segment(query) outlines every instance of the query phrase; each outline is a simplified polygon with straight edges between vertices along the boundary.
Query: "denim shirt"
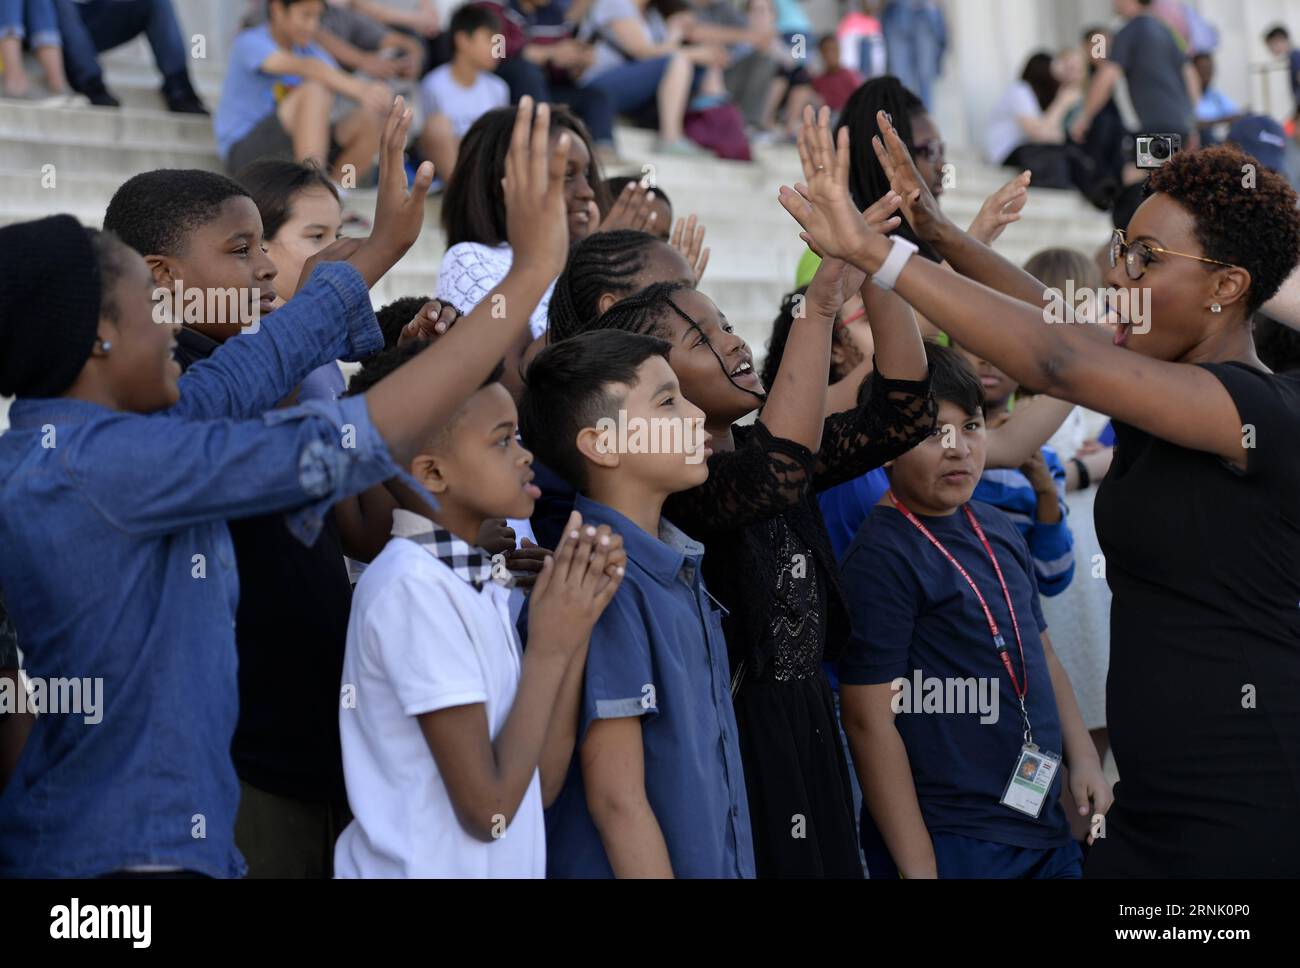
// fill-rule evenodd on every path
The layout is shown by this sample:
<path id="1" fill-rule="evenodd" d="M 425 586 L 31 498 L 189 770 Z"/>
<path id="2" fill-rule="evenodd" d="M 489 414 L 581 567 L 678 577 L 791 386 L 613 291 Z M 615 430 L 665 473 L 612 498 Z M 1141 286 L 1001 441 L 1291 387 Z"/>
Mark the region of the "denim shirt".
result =
<path id="1" fill-rule="evenodd" d="M 333 502 L 399 473 L 370 420 L 364 397 L 272 410 L 310 370 L 334 358 L 375 352 L 383 343 L 364 280 L 346 264 L 327 264 L 259 333 L 237 336 L 184 373 L 176 406 L 152 416 L 120 412 L 71 398 L 16 400 L 11 409 L 11 430 L 0 438 L 0 583 L 16 626 L 29 677 L 103 680 L 100 718 L 58 712 L 39 716 L 14 776 L 0 796 L 0 876 L 91 876 L 129 868 L 182 868 L 213 876 L 241 876 L 246 867 L 232 840 L 239 788 L 229 751 L 238 709 L 234 623 L 239 584 L 226 519 L 285 510 L 294 535 L 312 542 Z"/>
<path id="2" fill-rule="evenodd" d="M 676 877 L 754 878 L 755 871 L 749 811 L 730 689 L 728 654 L 717 609 L 700 576 L 704 548 L 664 519 L 657 539 L 614 510 L 580 495 L 575 505 L 586 524 L 606 524 L 622 536 L 629 563 L 621 587 L 593 630 L 588 654 L 577 744 L 581 745 L 593 720 L 641 716 L 645 794 L 664 837 Z M 546 815 L 549 877 L 612 877 L 613 872 L 587 805 L 581 769 L 575 754 L 563 790 Z"/>

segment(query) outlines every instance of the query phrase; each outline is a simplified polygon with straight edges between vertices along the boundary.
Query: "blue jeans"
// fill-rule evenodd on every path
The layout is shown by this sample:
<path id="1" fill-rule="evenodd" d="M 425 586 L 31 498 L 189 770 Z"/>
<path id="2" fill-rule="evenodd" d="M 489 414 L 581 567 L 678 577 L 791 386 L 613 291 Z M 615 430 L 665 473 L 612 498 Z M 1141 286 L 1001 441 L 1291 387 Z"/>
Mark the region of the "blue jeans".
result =
<path id="1" fill-rule="evenodd" d="M 932 106 L 932 86 L 938 75 L 946 43 L 946 25 L 942 12 L 931 3 L 914 0 L 893 0 L 884 10 L 881 19 L 887 54 L 888 70 L 921 99 L 929 110 Z"/>
<path id="2" fill-rule="evenodd" d="M 21 39 L 25 37 L 33 49 L 40 47 L 58 47 L 63 45 L 54 6 L 54 0 L 0 0 L 0 39 L 15 36 Z"/>
<path id="3" fill-rule="evenodd" d="M 510 87 L 511 101 L 516 103 L 525 94 L 537 101 L 558 102 L 569 106 L 585 123 L 595 143 L 613 145 L 614 110 L 604 90 L 594 87 L 579 87 L 571 82 L 557 83 L 541 68 L 519 55 L 503 61 L 496 72 Z"/>
<path id="4" fill-rule="evenodd" d="M 187 47 L 170 0 L 91 0 L 87 3 L 75 3 L 70 0 L 52 0 L 57 9 L 59 26 L 64 38 L 66 70 L 73 87 L 79 90 L 102 85 L 102 71 L 97 60 L 97 55 L 126 43 L 142 33 L 146 34 L 158 68 L 164 79 L 164 91 L 169 94 L 188 94 L 192 89 L 188 74 Z"/>
<path id="5" fill-rule="evenodd" d="M 654 101 L 658 87 L 667 69 L 670 58 L 666 55 L 661 57 L 631 62 L 609 69 L 593 79 L 585 86 L 604 91 L 616 112 L 621 114 L 633 112 Z"/>

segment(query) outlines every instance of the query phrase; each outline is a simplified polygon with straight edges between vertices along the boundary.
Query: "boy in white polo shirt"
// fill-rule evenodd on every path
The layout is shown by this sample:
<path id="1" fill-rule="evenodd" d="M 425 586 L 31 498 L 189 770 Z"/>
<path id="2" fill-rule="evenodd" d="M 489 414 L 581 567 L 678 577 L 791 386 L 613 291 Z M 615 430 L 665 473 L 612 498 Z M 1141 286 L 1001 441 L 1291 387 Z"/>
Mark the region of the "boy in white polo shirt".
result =
<path id="1" fill-rule="evenodd" d="M 583 528 L 576 511 L 554 556 L 546 560 L 530 597 L 530 643 L 523 657 L 509 614 L 509 570 L 472 544 L 486 518 L 528 518 L 539 490 L 530 483 L 532 455 L 518 443 L 515 404 L 499 380 L 500 367 L 408 467 L 414 477 L 436 497 L 439 509 L 432 519 L 423 515 L 428 505 L 390 482 L 402 508 L 394 512 L 393 538 L 363 574 L 353 599 L 343 676 L 340 725 L 348 798 L 354 817 L 335 847 L 335 873 L 341 877 L 543 877 L 546 869 L 543 806 L 559 794 L 573 750 L 590 631 L 620 584 L 625 559 L 621 541 L 606 528 Z M 357 376 L 363 381 L 379 380 L 420 350 L 419 344 L 396 348 Z"/>

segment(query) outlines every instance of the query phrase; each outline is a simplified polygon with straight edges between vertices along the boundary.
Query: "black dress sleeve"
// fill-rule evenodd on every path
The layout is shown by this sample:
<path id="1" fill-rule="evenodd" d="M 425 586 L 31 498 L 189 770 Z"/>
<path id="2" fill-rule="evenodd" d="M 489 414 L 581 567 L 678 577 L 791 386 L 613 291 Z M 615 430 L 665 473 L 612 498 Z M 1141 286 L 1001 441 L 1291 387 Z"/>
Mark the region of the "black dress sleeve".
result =
<path id="1" fill-rule="evenodd" d="M 871 378 L 871 393 L 867 401 L 855 409 L 831 415 L 826 420 L 814 470 L 813 487 L 819 492 L 861 476 L 916 446 L 933 431 L 938 408 L 930 390 L 930 375 L 919 381 L 894 380 L 885 376 L 876 368 Z"/>
<path id="2" fill-rule="evenodd" d="M 794 441 L 774 436 L 759 418 L 752 426 L 733 428 L 737 446 L 733 451 L 716 453 L 708 460 L 709 478 L 702 485 L 669 497 L 664 510 L 669 520 L 691 534 L 692 529 L 710 531 L 727 530 L 774 517 L 806 499 L 812 482 L 815 457 L 809 449 Z"/>
<path id="3" fill-rule="evenodd" d="M 1247 475 L 1267 474 L 1284 476 L 1289 482 L 1294 479 L 1297 463 L 1294 442 L 1300 434 L 1300 380 L 1295 373 L 1281 374 L 1266 373 L 1241 362 L 1199 364 L 1222 383 L 1238 410 L 1242 432 L 1242 444 L 1245 451 Z"/>

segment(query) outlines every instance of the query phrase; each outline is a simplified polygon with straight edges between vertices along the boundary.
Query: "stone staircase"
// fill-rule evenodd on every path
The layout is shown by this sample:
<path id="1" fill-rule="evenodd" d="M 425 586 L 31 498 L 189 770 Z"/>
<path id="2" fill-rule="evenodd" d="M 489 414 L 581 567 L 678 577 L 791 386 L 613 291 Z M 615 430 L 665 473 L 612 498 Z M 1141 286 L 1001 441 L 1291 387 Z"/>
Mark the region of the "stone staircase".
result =
<path id="1" fill-rule="evenodd" d="M 150 53 L 142 37 L 103 58 L 108 84 L 125 102 L 120 110 L 86 108 L 52 109 L 0 100 L 0 225 L 66 211 L 97 227 L 114 190 L 132 174 L 161 167 L 192 167 L 221 170 L 208 119 L 173 115 L 163 109 Z M 777 202 L 778 185 L 799 178 L 798 157 L 792 146 L 766 146 L 758 149 L 753 164 L 655 155 L 652 133 L 625 127 L 617 132 L 619 153 L 626 162 L 610 174 L 639 172 L 646 163 L 672 199 L 677 216 L 695 213 L 707 227 L 711 258 L 702 286 L 761 355 L 781 295 L 793 286 L 795 266 L 803 250 L 795 224 Z M 1021 261 L 1041 247 L 1066 245 L 1091 253 L 1106 237 L 1109 221 L 1072 193 L 1033 189 L 1023 221 L 1007 230 L 998 247 L 1010 258 Z M 376 307 L 398 296 L 432 293 L 445 243 L 438 225 L 439 198 L 429 200 L 427 227 L 419 242 L 372 293 Z M 234 24 L 227 5 L 182 0 L 177 4 L 186 32 L 207 31 L 208 58 L 194 63 L 195 83 L 211 108 L 219 98 L 226 46 Z M 1012 174 L 991 168 L 969 152 L 952 157 L 956 182 L 943 204 L 959 223 L 968 224 L 985 198 Z M 348 208 L 368 217 L 373 213 L 375 192 L 358 190 L 349 195 Z"/>

